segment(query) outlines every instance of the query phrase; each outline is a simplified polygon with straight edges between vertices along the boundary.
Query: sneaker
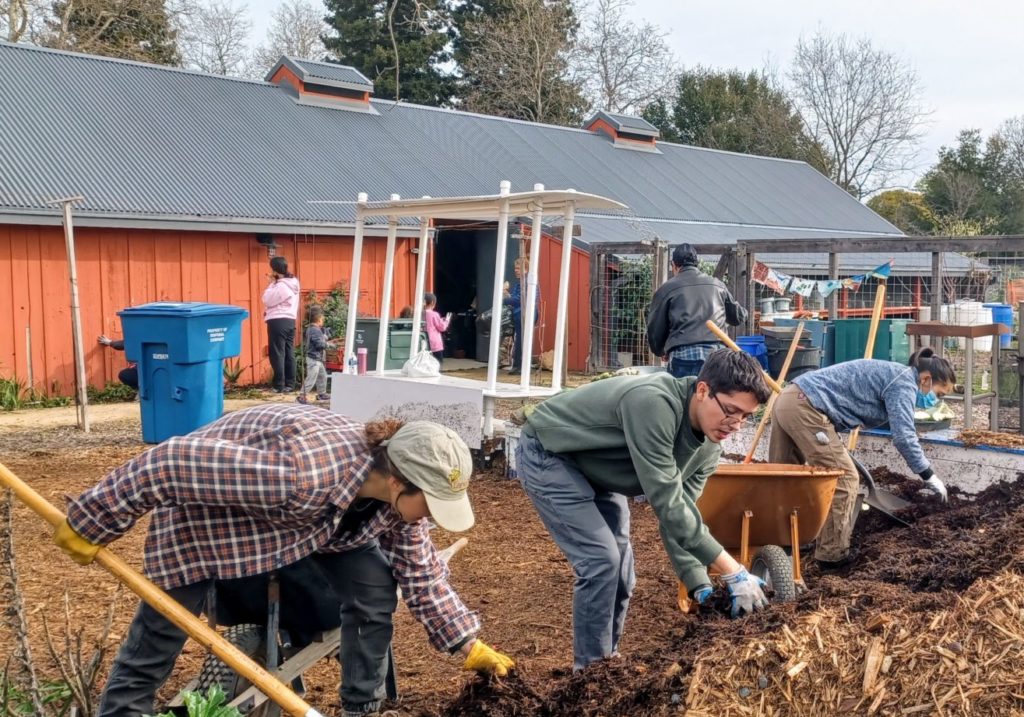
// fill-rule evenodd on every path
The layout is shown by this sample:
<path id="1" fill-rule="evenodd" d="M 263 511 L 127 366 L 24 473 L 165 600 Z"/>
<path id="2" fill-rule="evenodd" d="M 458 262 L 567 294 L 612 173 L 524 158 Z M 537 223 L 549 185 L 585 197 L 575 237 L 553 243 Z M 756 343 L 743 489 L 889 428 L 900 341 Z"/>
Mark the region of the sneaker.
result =
<path id="1" fill-rule="evenodd" d="M 308 400 L 305 394 L 300 394 L 300 395 L 296 397 L 296 401 L 301 404 L 308 404 Z"/>
<path id="2" fill-rule="evenodd" d="M 330 399 L 330 394 L 326 393 L 321 393 L 316 395 L 316 400 L 319 401 L 329 401 Z"/>

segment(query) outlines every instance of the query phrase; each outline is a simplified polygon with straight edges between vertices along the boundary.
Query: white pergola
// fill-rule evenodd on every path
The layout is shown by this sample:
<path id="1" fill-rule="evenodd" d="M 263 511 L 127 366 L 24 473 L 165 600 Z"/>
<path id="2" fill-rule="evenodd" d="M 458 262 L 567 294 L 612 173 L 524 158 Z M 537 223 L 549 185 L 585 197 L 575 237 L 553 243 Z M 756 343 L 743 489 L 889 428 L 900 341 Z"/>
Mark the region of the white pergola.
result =
<path id="1" fill-rule="evenodd" d="M 355 242 L 349 290 L 350 297 L 345 340 L 346 354 L 354 347 L 364 231 L 368 219 L 383 218 L 388 222 L 386 257 L 381 306 L 376 369 L 372 375 L 391 379 L 483 390 L 484 403 L 484 436 L 491 437 L 494 403 L 497 398 L 525 398 L 552 395 L 560 391 L 565 358 L 573 222 L 576 210 L 622 210 L 626 205 L 601 196 L 569 190 L 546 190 L 542 184 L 534 185 L 533 191 L 512 193 L 509 181 L 502 181 L 498 195 L 464 197 L 403 199 L 394 194 L 389 201 L 368 201 L 367 194 L 360 194 L 356 206 Z M 431 223 L 436 219 L 464 219 L 478 221 L 497 221 L 497 245 L 492 301 L 491 328 L 486 381 L 446 376 L 430 378 L 408 378 L 398 370 L 384 370 L 394 279 L 394 259 L 399 219 L 414 218 L 419 220 L 419 244 L 414 301 L 413 327 L 421 326 Z M 519 384 L 498 383 L 501 319 L 509 218 L 531 217 L 531 244 L 523 312 L 523 366 Z M 531 385 L 531 372 L 542 227 L 544 217 L 561 217 L 563 222 L 562 251 L 557 300 L 552 383 L 551 387 Z M 419 331 L 414 330 L 410 356 L 418 353 L 420 340 Z"/>

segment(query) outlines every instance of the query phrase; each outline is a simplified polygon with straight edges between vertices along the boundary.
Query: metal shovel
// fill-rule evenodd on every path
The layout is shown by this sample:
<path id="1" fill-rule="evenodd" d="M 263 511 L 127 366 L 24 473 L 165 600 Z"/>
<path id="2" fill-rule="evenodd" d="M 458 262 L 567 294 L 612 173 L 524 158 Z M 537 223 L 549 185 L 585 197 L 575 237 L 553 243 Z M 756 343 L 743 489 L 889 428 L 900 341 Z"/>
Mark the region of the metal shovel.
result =
<path id="1" fill-rule="evenodd" d="M 870 473 L 865 466 L 861 463 L 851 454 L 851 459 L 856 467 L 862 481 L 866 489 L 866 493 L 862 492 L 858 500 L 858 511 L 861 500 L 894 521 L 910 528 L 910 523 L 896 515 L 897 512 L 904 510 L 913 504 L 909 501 L 905 500 L 886 490 L 878 489 Z"/>

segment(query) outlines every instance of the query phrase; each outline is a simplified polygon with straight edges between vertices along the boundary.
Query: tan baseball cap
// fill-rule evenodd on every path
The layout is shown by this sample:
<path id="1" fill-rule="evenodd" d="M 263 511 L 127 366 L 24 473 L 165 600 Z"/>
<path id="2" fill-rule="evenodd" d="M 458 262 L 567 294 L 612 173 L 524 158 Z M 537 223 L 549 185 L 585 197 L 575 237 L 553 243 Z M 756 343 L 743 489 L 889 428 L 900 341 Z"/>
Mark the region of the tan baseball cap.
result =
<path id="1" fill-rule="evenodd" d="M 467 490 L 473 466 L 469 448 L 458 434 L 446 427 L 427 421 L 414 421 L 406 424 L 393 435 L 387 445 L 387 455 L 401 476 L 422 490 L 432 517 L 439 526 L 451 532 L 462 532 L 471 528 L 475 521 Z"/>

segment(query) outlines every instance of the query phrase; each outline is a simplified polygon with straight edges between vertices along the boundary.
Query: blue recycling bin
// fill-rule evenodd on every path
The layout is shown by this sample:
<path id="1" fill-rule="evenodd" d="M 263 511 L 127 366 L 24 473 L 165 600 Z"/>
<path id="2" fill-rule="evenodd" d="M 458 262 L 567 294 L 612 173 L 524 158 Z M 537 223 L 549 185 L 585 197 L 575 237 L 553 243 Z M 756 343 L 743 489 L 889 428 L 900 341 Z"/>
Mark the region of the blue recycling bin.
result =
<path id="1" fill-rule="evenodd" d="M 1011 305 L 999 303 L 984 303 L 983 307 L 990 308 L 994 323 L 999 323 L 1005 325 L 1012 332 L 1013 328 L 1013 308 Z M 1009 348 L 1011 344 L 1012 334 L 1013 333 L 1001 334 L 999 338 L 1000 344 L 1000 348 Z"/>
<path id="2" fill-rule="evenodd" d="M 238 356 L 241 349 L 241 325 L 249 312 L 236 306 L 191 302 L 155 302 L 118 311 L 122 323 L 126 358 L 138 365 L 143 440 L 148 443 L 158 443 L 173 436 L 186 434 L 220 417 L 223 411 L 223 359 Z"/>

